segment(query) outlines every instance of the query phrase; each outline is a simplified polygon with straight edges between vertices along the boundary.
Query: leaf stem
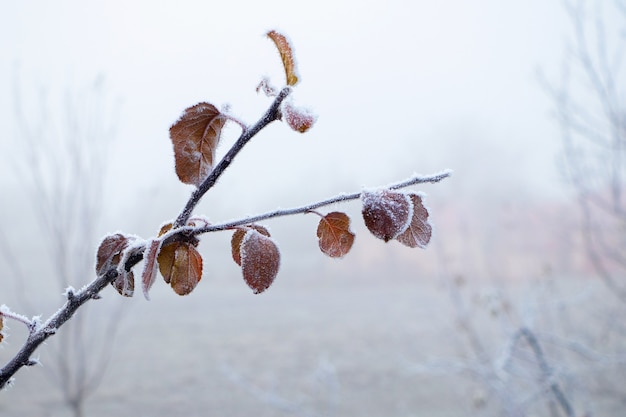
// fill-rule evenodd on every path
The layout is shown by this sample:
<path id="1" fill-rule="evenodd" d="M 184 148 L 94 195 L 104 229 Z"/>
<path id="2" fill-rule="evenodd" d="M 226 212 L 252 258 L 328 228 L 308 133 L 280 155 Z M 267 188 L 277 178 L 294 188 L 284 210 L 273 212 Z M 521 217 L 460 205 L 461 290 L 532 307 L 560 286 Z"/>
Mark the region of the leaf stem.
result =
<path id="1" fill-rule="evenodd" d="M 236 156 L 250 140 L 266 126 L 281 117 L 280 110 L 280 106 L 282 102 L 291 92 L 291 88 L 286 86 L 278 95 L 267 111 L 259 121 L 252 127 L 244 130 L 238 139 L 209 175 L 198 187 L 192 194 L 185 206 L 175 221 L 173 227 L 178 228 L 186 224 L 194 209 L 206 192 L 215 185 L 217 179 L 221 176 L 231 163 Z"/>

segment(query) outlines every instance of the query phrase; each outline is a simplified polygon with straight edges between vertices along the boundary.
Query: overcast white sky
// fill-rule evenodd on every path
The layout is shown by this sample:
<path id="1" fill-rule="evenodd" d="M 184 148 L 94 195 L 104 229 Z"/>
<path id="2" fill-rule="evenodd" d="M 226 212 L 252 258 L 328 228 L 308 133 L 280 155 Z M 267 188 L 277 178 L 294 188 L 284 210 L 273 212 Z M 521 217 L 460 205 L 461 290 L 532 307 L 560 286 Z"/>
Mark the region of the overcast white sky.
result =
<path id="1" fill-rule="evenodd" d="M 316 127 L 304 136 L 274 124 L 243 153 L 239 162 L 223 179 L 215 198 L 232 198 L 233 189 L 259 200 L 264 195 L 280 192 L 284 206 L 337 192 L 388 183 L 416 172 L 427 173 L 452 167 L 457 175 L 444 186 L 448 193 L 526 195 L 536 191 L 540 197 L 563 196 L 555 159 L 559 144 L 558 130 L 550 115 L 551 105 L 535 78 L 538 67 L 557 76 L 569 27 L 560 0 L 529 0 L 522 2 L 496 0 L 392 1 L 181 1 L 101 1 L 61 0 L 55 1 L 6 2 L 0 17 L 0 110 L 1 148 L 6 157 L 12 152 L 16 128 L 13 121 L 12 92 L 18 75 L 26 107 L 34 105 L 33 85 L 48 88 L 52 108 L 61 92 L 85 90 L 98 74 L 104 75 L 108 98 L 120 112 L 108 188 L 129 197 L 141 186 L 180 187 L 186 196 L 189 189 L 177 184 L 168 129 L 184 108 L 200 101 L 232 105 L 232 111 L 252 124 L 270 102 L 253 91 L 262 75 L 270 75 L 276 84 L 282 83 L 280 60 L 270 41 L 262 36 L 268 29 L 277 28 L 289 35 L 295 46 L 302 82 L 293 93 L 297 103 L 311 107 L 320 116 Z M 3 182 L 15 182 L 13 171 L 1 170 Z M 234 125 L 227 133 L 226 143 L 239 133 Z M 299 188 L 312 193 L 312 198 L 301 198 Z"/>

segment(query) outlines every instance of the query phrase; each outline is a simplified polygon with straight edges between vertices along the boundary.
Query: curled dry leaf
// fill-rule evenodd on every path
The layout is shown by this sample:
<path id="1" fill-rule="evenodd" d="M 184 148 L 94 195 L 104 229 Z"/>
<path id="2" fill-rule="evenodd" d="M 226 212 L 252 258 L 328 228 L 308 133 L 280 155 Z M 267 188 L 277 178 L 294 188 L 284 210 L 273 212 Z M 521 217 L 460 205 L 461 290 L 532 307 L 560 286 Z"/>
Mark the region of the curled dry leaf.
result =
<path id="1" fill-rule="evenodd" d="M 171 230 L 173 226 L 173 223 L 169 222 L 168 222 L 161 227 L 159 232 L 157 236 L 160 237 Z"/>
<path id="2" fill-rule="evenodd" d="M 417 247 L 424 248 L 428 245 L 432 234 L 432 227 L 428 222 L 429 212 L 423 204 L 421 196 L 415 193 L 409 193 L 408 195 L 412 202 L 413 206 L 413 215 L 408 227 L 403 233 L 396 237 L 398 241 L 407 246 L 413 248 Z"/>
<path id="3" fill-rule="evenodd" d="M 299 80 L 293 49 L 287 37 L 273 30 L 267 33 L 267 35 L 275 44 L 280 54 L 285 71 L 287 85 L 292 86 L 296 85 Z"/>
<path id="4" fill-rule="evenodd" d="M 2 332 L 3 328 L 3 319 L 0 315 L 0 344 L 3 340 L 3 338 L 4 336 Z"/>
<path id="5" fill-rule="evenodd" d="M 121 234 L 117 233 L 104 238 L 99 247 L 97 252 L 96 267 L 96 272 L 98 276 L 104 275 L 109 269 L 113 268 L 117 269 L 122 256 L 123 251 L 129 246 L 130 238 Z M 122 268 L 122 271 L 111 284 L 121 295 L 128 297 L 132 297 L 134 292 L 134 277 L 133 273 Z"/>
<path id="6" fill-rule="evenodd" d="M 290 99 L 286 99 L 282 104 L 281 109 L 284 120 L 292 129 L 301 133 L 304 133 L 310 129 L 317 120 L 317 116 L 308 109 L 300 107 L 296 107 Z"/>
<path id="7" fill-rule="evenodd" d="M 111 284 L 118 292 L 121 295 L 127 297 L 132 297 L 134 294 L 134 275 L 132 271 L 123 271 L 123 273 L 119 274 L 115 280 Z"/>
<path id="8" fill-rule="evenodd" d="M 413 209 L 411 200 L 406 194 L 387 190 L 381 190 L 372 192 L 364 192 L 361 197 L 363 205 L 362 214 L 367 227 L 373 235 L 387 242 L 395 238 L 406 230 L 413 215 Z"/>
<path id="9" fill-rule="evenodd" d="M 166 283 L 169 283 L 174 290 L 179 295 L 186 295 L 192 292 L 202 278 L 202 268 L 203 264 L 201 256 L 192 244 L 185 242 L 175 242 L 162 247 L 157 258 L 159 269 Z"/>
<path id="10" fill-rule="evenodd" d="M 319 239 L 319 246 L 322 252 L 331 257 L 341 257 L 348 253 L 352 246 L 355 236 L 350 230 L 350 219 L 345 213 L 339 212 L 331 212 L 321 218 L 317 230 L 317 236 Z"/>
<path id="11" fill-rule="evenodd" d="M 147 247 L 144 256 L 144 268 L 142 274 L 142 288 L 145 298 L 149 300 L 149 291 L 151 287 L 156 279 L 157 271 L 157 259 L 162 243 L 160 239 L 152 239 Z"/>
<path id="12" fill-rule="evenodd" d="M 129 246 L 129 238 L 119 233 L 111 235 L 107 236 L 102 240 L 97 251 L 96 260 L 96 272 L 98 276 L 104 275 L 107 271 L 113 267 L 117 267 L 120 261 L 122 252 Z"/>
<path id="13" fill-rule="evenodd" d="M 174 146 L 176 174 L 183 183 L 199 186 L 213 169 L 216 149 L 219 143 L 221 132 L 226 120 L 215 106 L 208 103 L 202 102 L 186 109 L 178 120 L 170 127 L 170 137 Z"/>
<path id="14" fill-rule="evenodd" d="M 278 273 L 280 262 L 280 253 L 277 246 L 270 237 L 264 235 L 256 230 L 252 229 L 247 231 L 241 243 L 241 266 L 244 279 L 256 295 L 266 290 L 272 283 Z"/>
<path id="15" fill-rule="evenodd" d="M 231 241 L 231 251 L 233 259 L 240 267 L 241 265 L 241 243 L 248 230 L 251 228 L 257 231 L 265 236 L 270 237 L 270 233 L 265 227 L 253 224 L 248 226 L 237 229 L 233 234 Z"/>

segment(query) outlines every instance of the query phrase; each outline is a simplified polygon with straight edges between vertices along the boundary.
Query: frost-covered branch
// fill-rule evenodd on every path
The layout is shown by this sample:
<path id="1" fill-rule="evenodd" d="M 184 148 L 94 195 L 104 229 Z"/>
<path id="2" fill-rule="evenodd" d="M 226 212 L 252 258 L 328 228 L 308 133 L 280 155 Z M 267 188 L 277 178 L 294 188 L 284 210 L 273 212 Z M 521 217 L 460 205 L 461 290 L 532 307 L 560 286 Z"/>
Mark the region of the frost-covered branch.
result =
<path id="1" fill-rule="evenodd" d="M 4 388 L 12 379 L 15 373 L 24 366 L 31 366 L 38 363 L 31 358 L 33 353 L 44 341 L 57 332 L 60 327 L 72 317 L 78 308 L 90 300 L 100 298 L 99 293 L 111 282 L 116 278 L 117 272 L 114 269 L 106 274 L 97 278 L 88 285 L 75 293 L 68 290 L 66 303 L 44 323 L 39 326 L 33 327 L 25 343 L 18 353 L 4 366 L 0 370 L 0 389 Z"/>
<path id="2" fill-rule="evenodd" d="M 342 202 L 359 199 L 362 195 L 361 191 L 348 194 L 341 194 L 325 200 L 294 208 L 277 210 L 241 219 L 214 225 L 208 225 L 198 228 L 192 228 L 188 229 L 195 235 L 211 232 L 231 229 L 240 226 L 246 225 L 274 218 L 307 213 L 319 208 Z M 395 190 L 405 188 L 413 185 L 425 183 L 436 183 L 448 177 L 452 174 L 452 170 L 447 170 L 440 173 L 425 176 L 421 175 L 415 175 L 410 178 L 403 181 L 386 186 L 385 188 Z"/>
<path id="3" fill-rule="evenodd" d="M 158 272 L 179 296 L 189 294 L 200 280 L 202 273 L 202 258 L 196 247 L 199 243 L 198 236 L 205 233 L 236 229 L 232 239 L 233 259 L 241 266 L 244 280 L 257 294 L 268 288 L 278 271 L 280 252 L 264 227 L 253 224 L 259 221 L 297 214 L 311 213 L 318 208 L 363 197 L 363 220 L 373 235 L 385 241 L 395 239 L 405 246 L 425 248 L 430 239 L 432 228 L 428 222 L 429 212 L 422 203 L 420 194 L 394 191 L 417 184 L 438 182 L 450 176 L 452 171 L 445 171 L 431 175 L 417 175 L 374 191 L 367 191 L 344 194 L 296 208 L 275 211 L 211 226 L 201 218 L 191 218 L 196 206 L 250 140 L 273 121 L 281 120 L 294 130 L 304 134 L 315 122 L 316 116 L 306 109 L 294 106 L 289 97 L 298 79 L 290 45 L 284 36 L 273 31 L 267 34 L 277 45 L 285 68 L 287 84 L 279 93 L 268 94 L 274 98 L 265 114 L 249 129 L 243 122 L 238 123 L 243 129 L 241 136 L 217 164 L 213 165 L 222 127 L 232 117 L 222 113 L 209 103 L 199 103 L 186 109 L 181 117 L 170 129 L 176 164 L 176 172 L 181 182 L 197 186 L 176 219 L 162 227 L 157 236 L 146 239 L 119 233 L 105 237 L 98 247 L 96 263 L 96 279 L 78 291 L 67 289 L 65 304 L 43 324 L 9 312 L 7 308 L 0 310 L 4 316 L 20 321 L 29 326 L 29 335 L 21 350 L 0 371 L 0 389 L 7 385 L 19 369 L 39 363 L 31 358 L 34 351 L 49 337 L 56 333 L 87 301 L 100 298 L 100 292 L 110 283 L 122 296 L 134 295 L 135 277 L 133 267 L 143 260 L 143 269 L 139 275 L 140 283 L 146 298 Z M 321 216 L 317 232 L 322 252 L 331 257 L 341 257 L 350 250 L 354 236 L 349 227 L 350 220 L 345 213 L 334 212 Z M 83 262 L 88 256 L 70 258 L 75 262 Z"/>

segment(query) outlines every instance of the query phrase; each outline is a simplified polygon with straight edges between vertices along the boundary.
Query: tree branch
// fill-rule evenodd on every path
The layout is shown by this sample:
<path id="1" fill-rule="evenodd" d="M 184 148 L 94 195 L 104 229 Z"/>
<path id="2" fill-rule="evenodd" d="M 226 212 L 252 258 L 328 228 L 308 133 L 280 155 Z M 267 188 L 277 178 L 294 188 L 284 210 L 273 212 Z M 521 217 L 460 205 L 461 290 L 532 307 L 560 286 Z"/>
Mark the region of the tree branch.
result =
<path id="1" fill-rule="evenodd" d="M 362 195 L 360 191 L 355 193 L 338 195 L 325 200 L 294 208 L 277 210 L 249 217 L 242 219 L 215 225 L 208 225 L 198 228 L 188 228 L 186 232 L 195 235 L 211 232 L 226 230 L 236 227 L 250 224 L 274 218 L 306 213 L 325 206 L 357 199 Z M 386 186 L 385 188 L 395 190 L 423 183 L 436 183 L 452 175 L 452 170 L 447 170 L 436 174 L 425 176 L 419 175 L 415 175 L 410 178 L 403 181 Z"/>
<path id="2" fill-rule="evenodd" d="M 176 241 L 189 240 L 200 234 L 230 229 L 234 227 L 272 218 L 304 213 L 331 204 L 357 199 L 361 196 L 361 192 L 339 195 L 325 200 L 300 207 L 284 210 L 279 210 L 217 225 L 207 225 L 200 227 L 191 227 L 186 225 L 194 209 L 204 195 L 216 182 L 239 152 L 255 135 L 272 122 L 281 118 L 280 109 L 281 102 L 291 93 L 291 88 L 286 87 L 278 95 L 262 118 L 251 128 L 244 131 L 236 142 L 202 184 L 193 192 L 182 211 L 176 219 L 171 230 L 160 237 L 163 245 Z M 112 267 L 78 292 L 68 289 L 66 303 L 41 326 L 33 326 L 25 343 L 16 356 L 0 369 L 0 390 L 10 383 L 15 373 L 24 366 L 31 366 L 37 363 L 30 358 L 33 352 L 49 337 L 71 318 L 78 309 L 89 300 L 100 298 L 100 292 L 117 278 L 119 273 L 116 267 Z M 421 183 L 436 183 L 450 176 L 452 171 L 447 171 L 427 176 L 415 175 L 406 180 L 386 186 L 387 189 L 398 189 Z M 134 245 L 122 260 L 123 264 L 118 266 L 128 272 L 142 260 L 146 243 Z"/>
<path id="3" fill-rule="evenodd" d="M 100 298 L 99 293 L 111 282 L 117 277 L 117 273 L 114 269 L 108 271 L 77 292 L 68 291 L 67 294 L 68 299 L 63 307 L 50 317 L 47 321 L 37 328 L 31 331 L 25 343 L 18 353 L 0 370 L 0 389 L 4 388 L 11 380 L 14 374 L 24 366 L 31 366 L 36 363 L 31 358 L 32 353 L 47 339 L 54 334 L 66 322 L 71 318 L 78 308 L 90 300 Z"/>

